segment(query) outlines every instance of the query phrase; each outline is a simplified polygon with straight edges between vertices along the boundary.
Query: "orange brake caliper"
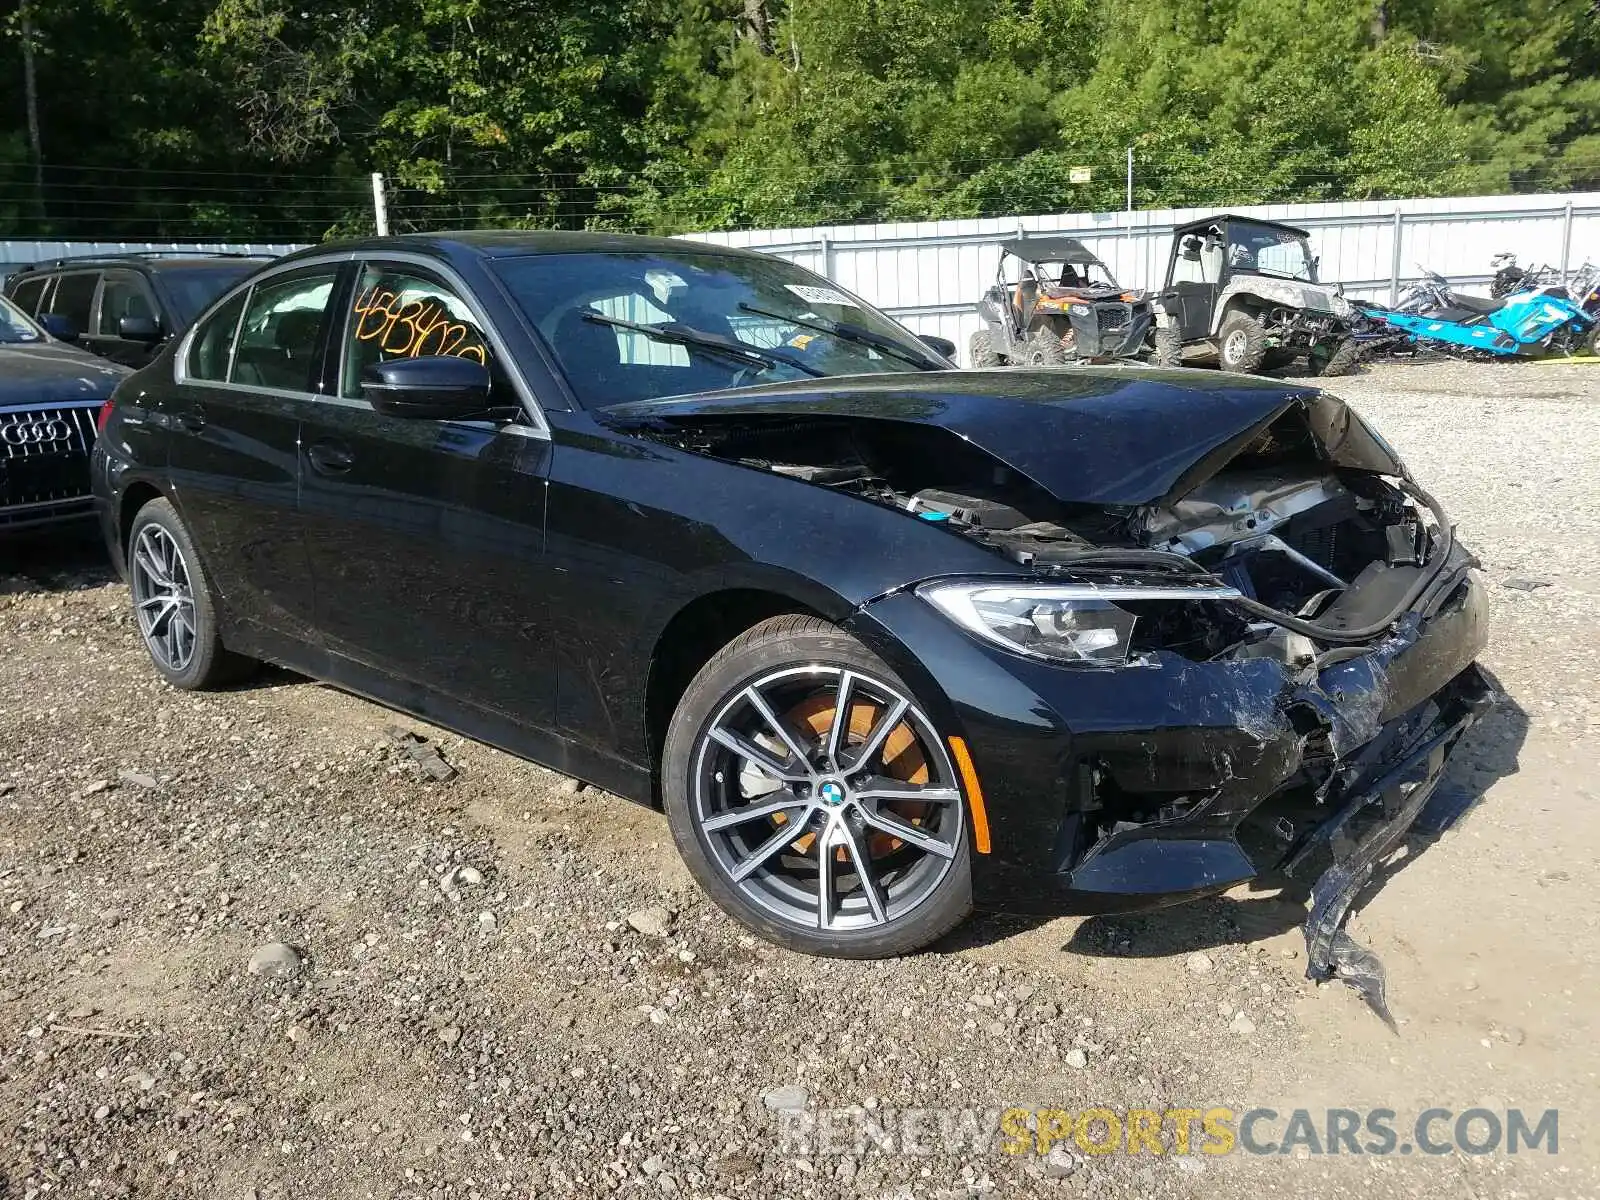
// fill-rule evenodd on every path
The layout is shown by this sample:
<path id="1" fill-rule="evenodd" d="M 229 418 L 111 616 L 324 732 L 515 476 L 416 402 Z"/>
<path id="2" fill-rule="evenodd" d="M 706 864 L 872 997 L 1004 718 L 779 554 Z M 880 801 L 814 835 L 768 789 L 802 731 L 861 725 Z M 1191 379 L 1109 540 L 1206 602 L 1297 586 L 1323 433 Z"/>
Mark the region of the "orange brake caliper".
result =
<path id="1" fill-rule="evenodd" d="M 927 761 L 908 723 L 904 721 L 885 738 L 882 754 L 885 773 L 888 777 L 914 784 L 926 784 L 930 778 Z M 812 696 L 787 712 L 788 720 L 809 730 L 819 738 L 826 736 L 834 717 L 834 699 L 827 696 Z M 858 745 L 867 739 L 882 708 L 871 701 L 852 701 L 845 743 Z M 904 842 L 890 834 L 873 830 L 868 840 L 868 854 L 875 859 L 899 850 Z M 928 813 L 928 804 L 916 801 L 894 801 L 887 807 L 912 824 L 921 824 Z M 808 833 L 794 842 L 794 848 L 802 854 L 810 852 L 815 840 L 815 834 Z M 848 862 L 848 852 L 841 846 L 835 850 L 836 861 Z M 781 825 L 786 819 L 785 814 L 779 813 L 772 818 Z"/>

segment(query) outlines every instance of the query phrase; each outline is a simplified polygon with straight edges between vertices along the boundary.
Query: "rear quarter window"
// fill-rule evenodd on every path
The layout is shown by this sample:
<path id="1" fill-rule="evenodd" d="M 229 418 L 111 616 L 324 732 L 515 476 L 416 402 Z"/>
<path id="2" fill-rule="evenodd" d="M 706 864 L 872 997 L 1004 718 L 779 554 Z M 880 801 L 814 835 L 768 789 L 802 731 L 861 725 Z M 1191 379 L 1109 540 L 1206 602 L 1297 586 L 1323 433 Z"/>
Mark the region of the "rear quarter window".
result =
<path id="1" fill-rule="evenodd" d="M 227 377 L 236 333 L 248 293 L 245 289 L 207 317 L 198 327 L 190 347 L 186 368 L 189 378 L 200 381 L 224 381 Z"/>
<path id="2" fill-rule="evenodd" d="M 15 285 L 10 294 L 13 302 L 29 316 L 37 315 L 39 303 L 50 277 L 44 276 L 24 279 Z"/>

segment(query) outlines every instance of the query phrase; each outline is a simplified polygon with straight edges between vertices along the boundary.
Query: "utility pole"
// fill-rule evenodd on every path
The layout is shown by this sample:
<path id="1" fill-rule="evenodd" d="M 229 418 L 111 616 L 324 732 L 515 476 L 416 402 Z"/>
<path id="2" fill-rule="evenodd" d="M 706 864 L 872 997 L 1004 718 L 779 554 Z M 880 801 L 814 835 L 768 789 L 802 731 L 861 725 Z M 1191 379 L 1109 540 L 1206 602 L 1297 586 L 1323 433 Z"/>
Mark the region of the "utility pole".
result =
<path id="1" fill-rule="evenodd" d="M 378 236 L 389 236 L 389 225 L 383 173 L 379 172 L 372 172 L 371 177 L 375 229 Z"/>
<path id="2" fill-rule="evenodd" d="M 1134 207 L 1134 148 L 1131 144 L 1127 148 L 1126 201 L 1126 210 L 1132 212 Z"/>
<path id="3" fill-rule="evenodd" d="M 45 215 L 42 152 L 38 107 L 33 32 L 29 0 L 19 0 L 19 21 L 23 58 L 26 119 L 34 176 L 34 204 L 36 217 L 42 221 Z"/>

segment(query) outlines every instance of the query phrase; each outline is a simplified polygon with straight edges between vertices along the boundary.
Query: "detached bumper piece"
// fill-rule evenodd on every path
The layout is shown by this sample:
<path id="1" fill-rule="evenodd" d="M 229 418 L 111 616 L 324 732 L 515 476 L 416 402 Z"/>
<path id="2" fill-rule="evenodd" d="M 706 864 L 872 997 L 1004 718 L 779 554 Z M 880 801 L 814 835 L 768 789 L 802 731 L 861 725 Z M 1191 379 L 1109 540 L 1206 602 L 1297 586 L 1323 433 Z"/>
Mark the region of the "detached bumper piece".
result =
<path id="1" fill-rule="evenodd" d="M 1462 735 L 1494 705 L 1498 694 L 1475 665 L 1456 678 L 1443 692 L 1394 721 L 1350 760 L 1336 782 L 1343 798 L 1337 809 L 1305 835 L 1281 868 L 1293 880 L 1306 880 L 1320 866 L 1324 867 L 1311 884 L 1308 917 L 1304 927 L 1308 958 L 1307 977 L 1320 982 L 1337 976 L 1357 990 L 1392 1031 L 1397 1029 L 1387 1005 L 1385 972 L 1378 957 L 1354 941 L 1343 928 L 1353 903 L 1381 861 L 1399 845 L 1439 786 L 1449 757 Z"/>

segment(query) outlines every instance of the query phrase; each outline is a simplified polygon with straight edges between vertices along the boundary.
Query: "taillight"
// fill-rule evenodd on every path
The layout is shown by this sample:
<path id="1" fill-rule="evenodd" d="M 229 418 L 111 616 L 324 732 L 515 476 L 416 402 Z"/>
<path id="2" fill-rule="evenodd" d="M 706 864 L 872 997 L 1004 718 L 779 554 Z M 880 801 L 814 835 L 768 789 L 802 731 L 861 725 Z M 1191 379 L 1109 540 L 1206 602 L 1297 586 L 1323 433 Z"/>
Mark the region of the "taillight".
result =
<path id="1" fill-rule="evenodd" d="M 114 400 L 108 399 L 101 407 L 98 411 L 96 421 L 97 433 L 103 433 L 105 427 L 113 410 Z"/>

